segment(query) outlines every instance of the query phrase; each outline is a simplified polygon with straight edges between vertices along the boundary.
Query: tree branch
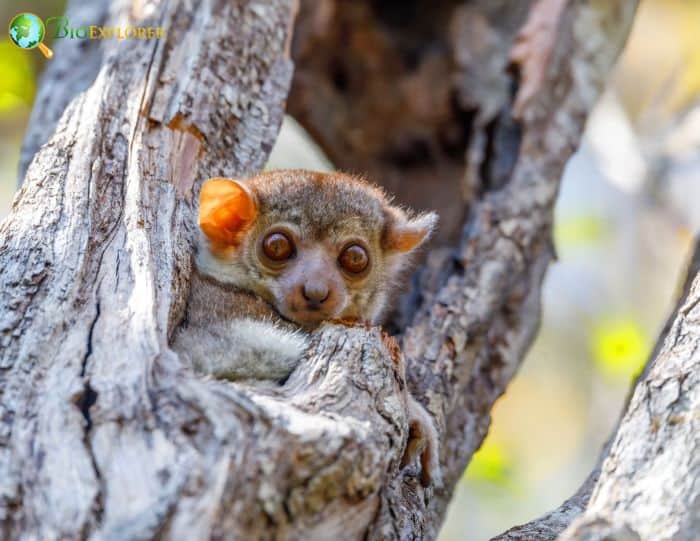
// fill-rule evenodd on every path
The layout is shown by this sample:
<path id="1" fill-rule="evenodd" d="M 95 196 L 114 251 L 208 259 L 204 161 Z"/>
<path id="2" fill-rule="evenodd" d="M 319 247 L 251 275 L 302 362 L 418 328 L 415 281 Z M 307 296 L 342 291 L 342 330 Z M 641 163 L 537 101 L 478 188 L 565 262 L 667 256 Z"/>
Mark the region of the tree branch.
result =
<path id="1" fill-rule="evenodd" d="M 585 511 L 589 503 L 593 490 L 597 485 L 601 476 L 601 470 L 622 423 L 627 422 L 624 411 L 611 437 L 605 445 L 595 467 L 578 491 L 555 510 L 526 524 L 514 527 L 496 537 L 491 541 L 522 541 L 533 539 L 544 541 L 553 541 Z M 636 390 L 641 386 L 646 386 L 647 377 L 661 351 L 683 308 L 690 301 L 691 289 L 694 280 L 700 277 L 700 238 L 697 238 L 676 305 L 663 328 L 645 368 L 632 387 L 626 404 L 623 410 L 627 410 Z M 608 528 L 610 524 L 602 521 L 596 526 L 608 535 L 616 528 Z M 574 539 L 583 538 L 587 539 L 585 527 L 582 527 L 583 532 L 569 534 Z M 599 529 L 592 539 L 604 537 Z M 618 532 L 624 532 L 624 527 L 618 527 Z M 697 478 L 697 472 L 691 474 Z M 630 531 L 627 535 L 636 535 Z M 637 435 L 644 437 L 644 433 Z"/>
<path id="2" fill-rule="evenodd" d="M 341 167 L 368 171 L 407 204 L 437 204 L 448 220 L 441 244 L 461 236 L 463 240 L 451 255 L 442 251 L 429 255 L 428 266 L 394 322 L 413 321 L 402 338 L 410 387 L 434 416 L 441 430 L 446 487 L 430 498 L 421 497 L 420 489 L 398 481 L 388 484 L 375 530 L 377 536 L 435 538 L 454 485 L 488 430 L 490 409 L 514 374 L 538 328 L 540 285 L 552 255 L 551 236 L 552 209 L 564 165 L 578 143 L 584 120 L 626 38 L 637 2 L 570 2 L 552 15 L 547 2 L 510 4 L 493 2 L 437 2 L 430 18 L 410 17 L 392 19 L 369 3 L 359 2 L 348 8 L 328 0 L 319 11 L 302 4 L 300 28 L 293 45 L 298 64 L 289 109 Z M 531 29 L 553 15 L 544 52 Z M 513 85 L 528 89 L 517 120 L 512 117 Z M 463 154 L 454 153 L 444 133 L 459 133 Z M 412 109 L 422 98 L 429 101 L 425 109 Z M 514 60 L 510 45 L 517 42 L 518 54 Z M 449 195 L 458 185 L 464 197 Z M 393 91 L 399 95 L 388 104 L 386 96 Z M 449 33 L 435 29 L 449 25 Z M 418 11 L 421 2 L 409 4 Z"/>
<path id="3" fill-rule="evenodd" d="M 698 324 L 700 320 L 700 243 L 697 242 L 677 306 L 663 331 L 653 355 L 635 387 L 625 413 L 619 425 L 583 513 L 566 530 L 558 539 L 588 541 L 611 539 L 663 539 L 696 540 L 700 525 L 700 368 Z"/>

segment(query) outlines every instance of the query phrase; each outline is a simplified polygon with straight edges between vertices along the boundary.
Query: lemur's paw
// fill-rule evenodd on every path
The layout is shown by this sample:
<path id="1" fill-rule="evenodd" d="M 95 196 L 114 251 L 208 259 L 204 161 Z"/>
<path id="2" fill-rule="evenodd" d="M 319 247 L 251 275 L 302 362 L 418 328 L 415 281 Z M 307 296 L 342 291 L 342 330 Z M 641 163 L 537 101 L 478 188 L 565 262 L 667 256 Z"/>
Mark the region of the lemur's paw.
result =
<path id="1" fill-rule="evenodd" d="M 409 431 L 408 440 L 401 465 L 403 468 L 418 458 L 421 466 L 421 472 L 420 479 L 423 486 L 441 487 L 443 482 L 439 458 L 439 443 L 437 431 L 432 418 L 422 405 L 408 392 L 407 408 Z"/>

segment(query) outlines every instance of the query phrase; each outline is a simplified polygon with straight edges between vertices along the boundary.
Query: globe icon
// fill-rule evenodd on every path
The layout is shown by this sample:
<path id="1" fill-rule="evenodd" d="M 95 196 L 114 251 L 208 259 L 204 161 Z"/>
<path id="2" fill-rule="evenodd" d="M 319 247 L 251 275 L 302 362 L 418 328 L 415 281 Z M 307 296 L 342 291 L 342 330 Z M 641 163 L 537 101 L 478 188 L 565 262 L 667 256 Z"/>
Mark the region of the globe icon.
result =
<path id="1" fill-rule="evenodd" d="M 45 35 L 45 27 L 41 18 L 31 13 L 19 13 L 11 21 L 9 27 L 9 35 L 12 41 L 19 47 L 23 49 L 32 49 L 38 47 L 47 58 L 51 58 L 53 55 L 52 51 L 42 43 Z"/>

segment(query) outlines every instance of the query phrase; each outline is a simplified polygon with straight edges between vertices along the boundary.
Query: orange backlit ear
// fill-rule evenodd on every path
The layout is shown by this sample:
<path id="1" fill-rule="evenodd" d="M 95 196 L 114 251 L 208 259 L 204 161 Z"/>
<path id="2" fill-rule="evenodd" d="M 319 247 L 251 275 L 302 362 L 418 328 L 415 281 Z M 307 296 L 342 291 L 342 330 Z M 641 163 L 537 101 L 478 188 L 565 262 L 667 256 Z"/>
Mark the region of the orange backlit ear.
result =
<path id="1" fill-rule="evenodd" d="M 245 186 L 235 180 L 222 178 L 213 178 L 208 180 L 203 184 L 200 196 L 199 222 L 202 230 L 211 241 L 221 245 L 234 246 L 239 244 L 242 234 L 250 227 L 256 218 L 257 212 L 255 201 L 252 195 Z"/>
<path id="2" fill-rule="evenodd" d="M 411 219 L 406 218 L 403 212 L 393 212 L 390 216 L 384 236 L 382 244 L 384 249 L 388 252 L 395 252 L 406 253 L 412 251 L 425 241 L 436 227 L 438 220 L 437 214 L 433 212 L 420 215 Z"/>

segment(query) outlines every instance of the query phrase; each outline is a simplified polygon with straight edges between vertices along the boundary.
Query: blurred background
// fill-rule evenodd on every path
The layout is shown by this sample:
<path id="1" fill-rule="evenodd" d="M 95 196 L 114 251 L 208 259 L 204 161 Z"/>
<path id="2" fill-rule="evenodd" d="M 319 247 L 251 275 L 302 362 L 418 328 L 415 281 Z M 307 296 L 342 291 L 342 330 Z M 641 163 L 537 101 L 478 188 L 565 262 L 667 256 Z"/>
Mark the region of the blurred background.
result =
<path id="1" fill-rule="evenodd" d="M 594 465 L 601 447 L 616 422 L 631 381 L 640 370 L 673 303 L 694 234 L 700 227 L 700 0 L 643 0 L 629 41 L 602 99 L 589 119 L 583 145 L 567 166 L 556 214 L 555 239 L 559 260 L 549 269 L 544 288 L 542 329 L 518 376 L 496 406 L 489 435 L 458 486 L 439 541 L 481 541 L 554 508 L 575 491 Z M 16 187 L 19 152 L 40 73 L 46 62 L 38 51 L 20 51 L 3 33 L 0 46 L 0 219 L 8 213 Z M 268 166 L 328 169 L 332 167 L 293 120 L 287 119 Z M 7 21 L 21 9 L 46 17 L 63 13 L 63 1 L 1 2 L 0 20 Z"/>

